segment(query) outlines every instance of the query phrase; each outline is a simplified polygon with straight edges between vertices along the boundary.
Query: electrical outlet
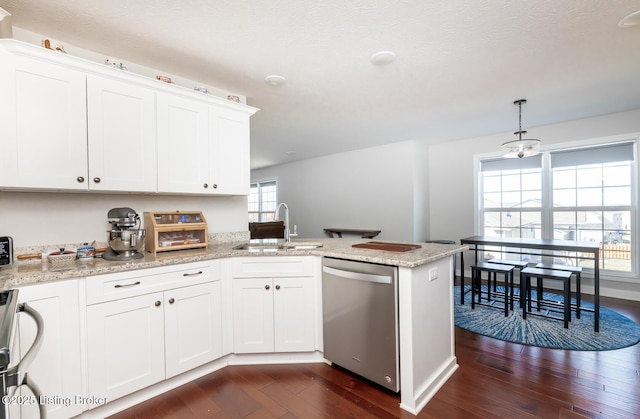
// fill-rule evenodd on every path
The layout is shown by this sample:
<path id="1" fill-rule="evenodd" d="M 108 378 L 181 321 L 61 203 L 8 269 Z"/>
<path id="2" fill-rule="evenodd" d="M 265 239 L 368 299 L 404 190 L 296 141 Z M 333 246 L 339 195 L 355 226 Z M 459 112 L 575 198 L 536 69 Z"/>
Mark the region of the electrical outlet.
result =
<path id="1" fill-rule="evenodd" d="M 432 281 L 438 278 L 438 269 L 437 267 L 429 270 L 429 281 Z"/>

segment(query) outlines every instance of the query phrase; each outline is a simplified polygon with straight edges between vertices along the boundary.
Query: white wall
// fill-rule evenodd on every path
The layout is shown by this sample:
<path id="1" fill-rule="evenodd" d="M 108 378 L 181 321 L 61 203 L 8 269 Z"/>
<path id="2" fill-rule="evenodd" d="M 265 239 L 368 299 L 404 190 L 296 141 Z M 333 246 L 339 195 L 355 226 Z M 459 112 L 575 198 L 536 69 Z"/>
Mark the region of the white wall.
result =
<path id="1" fill-rule="evenodd" d="M 203 211 L 210 233 L 247 231 L 247 196 L 217 197 L 162 196 L 134 194 L 110 195 L 104 194 L 39 192 L 0 192 L 0 235 L 7 235 L 13 238 L 15 247 L 37 246 L 41 245 L 88 242 L 95 240 L 102 243 L 107 240 L 106 233 L 111 227 L 107 220 L 107 213 L 112 207 L 130 207 L 141 215 L 146 211 L 159 211 L 190 210 Z"/>
<path id="2" fill-rule="evenodd" d="M 429 159 L 430 181 L 429 185 L 430 207 L 430 237 L 450 237 L 457 240 L 475 234 L 475 223 L 478 215 L 474 212 L 474 155 L 499 151 L 501 143 L 513 137 L 511 132 L 501 134 L 467 139 L 453 142 L 432 145 L 429 149 Z M 543 147 L 556 144 L 610 137 L 640 132 L 640 109 L 637 110 L 540 127 L 527 128 L 529 137 L 541 139 Z M 614 278 L 603 278 L 600 285 L 601 295 L 627 299 L 640 300 L 640 279 L 636 278 L 621 280 Z M 592 281 L 588 279 L 583 282 L 586 291 L 593 287 Z M 465 262 L 471 262 L 473 255 L 467 252 Z"/>
<path id="3" fill-rule="evenodd" d="M 414 241 L 415 208 L 414 195 L 415 158 L 425 156 L 425 150 L 412 141 L 408 141 L 382 146 L 369 148 L 291 163 L 252 171 L 252 181 L 278 178 L 278 202 L 286 202 L 290 209 L 290 220 L 292 225 L 297 224 L 299 236 L 303 238 L 326 237 L 323 229 L 328 227 L 341 228 L 377 229 L 382 231 L 376 239 L 404 241 Z M 426 190 L 427 182 L 423 181 L 421 190 Z M 426 205 L 423 195 L 422 205 Z"/>
<path id="4" fill-rule="evenodd" d="M 435 237 L 452 237 L 457 240 L 475 234 L 474 223 L 476 216 L 474 212 L 474 155 L 499 152 L 501 143 L 513 138 L 513 134 L 509 132 L 503 134 L 480 137 L 431 145 L 429 149 L 429 160 L 428 164 L 430 173 L 429 193 L 430 199 L 430 236 Z M 554 144 L 601 138 L 640 132 L 640 109 L 637 110 L 528 129 L 527 136 L 542 140 L 542 148 Z"/>

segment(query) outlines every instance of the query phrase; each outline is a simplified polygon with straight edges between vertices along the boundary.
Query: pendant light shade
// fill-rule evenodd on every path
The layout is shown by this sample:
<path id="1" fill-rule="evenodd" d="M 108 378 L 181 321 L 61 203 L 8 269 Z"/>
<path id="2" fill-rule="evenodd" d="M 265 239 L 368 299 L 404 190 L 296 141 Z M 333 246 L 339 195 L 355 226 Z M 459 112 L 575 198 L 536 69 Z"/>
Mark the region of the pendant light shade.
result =
<path id="1" fill-rule="evenodd" d="M 521 117 L 521 111 L 522 105 L 526 103 L 526 99 L 515 100 L 513 104 L 519 106 L 519 130 L 513 133 L 518 136 L 517 140 L 508 141 L 502 144 L 502 148 L 504 151 L 503 157 L 508 158 L 520 158 L 538 155 L 540 151 L 540 140 L 536 139 L 523 139 L 522 135 L 527 133 L 527 131 L 522 130 Z"/>

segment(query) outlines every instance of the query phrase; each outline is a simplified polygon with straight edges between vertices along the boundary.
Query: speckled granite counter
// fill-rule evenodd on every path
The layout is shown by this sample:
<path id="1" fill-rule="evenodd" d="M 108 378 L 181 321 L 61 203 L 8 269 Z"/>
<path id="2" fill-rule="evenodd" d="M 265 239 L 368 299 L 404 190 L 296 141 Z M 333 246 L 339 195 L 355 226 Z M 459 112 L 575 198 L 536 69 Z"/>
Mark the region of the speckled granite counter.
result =
<path id="1" fill-rule="evenodd" d="M 412 268 L 458 253 L 468 248 L 467 246 L 426 243 L 422 243 L 420 249 L 404 252 L 397 252 L 352 248 L 353 244 L 369 242 L 369 239 L 337 239 L 324 238 L 320 239 L 305 239 L 299 241 L 321 243 L 322 247 L 311 249 L 290 249 L 273 252 L 256 252 L 234 249 L 240 242 L 211 243 L 208 249 L 189 250 L 160 253 L 156 255 L 146 253 L 143 259 L 128 261 L 107 261 L 100 258 L 87 261 L 77 261 L 63 267 L 53 267 L 49 264 L 38 261 L 18 261 L 12 266 L 0 269 L 0 291 L 23 285 L 41 282 L 127 271 L 229 257 L 253 256 L 258 257 L 274 257 L 290 255 L 311 255 L 332 257 Z"/>

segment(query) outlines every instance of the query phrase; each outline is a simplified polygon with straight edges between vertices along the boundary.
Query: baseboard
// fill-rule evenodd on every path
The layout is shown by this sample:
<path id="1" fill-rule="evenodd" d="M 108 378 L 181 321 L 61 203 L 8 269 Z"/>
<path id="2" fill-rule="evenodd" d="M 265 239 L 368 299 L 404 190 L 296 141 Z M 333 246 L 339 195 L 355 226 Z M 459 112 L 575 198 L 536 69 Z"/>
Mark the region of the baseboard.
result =
<path id="1" fill-rule="evenodd" d="M 411 405 L 404 403 L 405 397 L 402 397 L 402 391 L 401 394 L 401 400 L 400 407 L 404 410 L 415 415 L 417 415 L 435 395 L 437 392 L 447 381 L 459 367 L 457 361 L 457 357 L 453 356 L 449 360 L 437 374 L 433 379 L 427 381 L 423 387 L 415 391 L 411 400 Z"/>

